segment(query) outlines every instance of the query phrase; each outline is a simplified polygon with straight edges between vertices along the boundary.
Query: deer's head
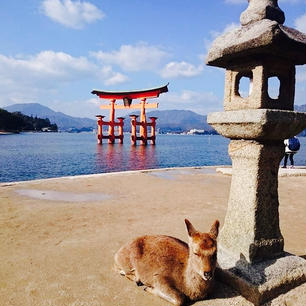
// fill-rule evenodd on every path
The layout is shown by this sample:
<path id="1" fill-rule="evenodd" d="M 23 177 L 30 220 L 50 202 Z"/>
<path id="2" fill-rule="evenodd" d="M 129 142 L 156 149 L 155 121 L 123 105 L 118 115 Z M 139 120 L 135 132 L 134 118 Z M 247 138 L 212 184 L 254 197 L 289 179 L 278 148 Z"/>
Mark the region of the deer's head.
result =
<path id="1" fill-rule="evenodd" d="M 210 281 L 213 277 L 216 265 L 217 257 L 217 239 L 219 228 L 219 222 L 217 219 L 213 224 L 209 233 L 203 233 L 196 230 L 193 226 L 189 220 L 185 219 L 185 221 L 189 237 L 189 259 L 192 266 L 193 270 L 197 273 L 206 281 Z"/>

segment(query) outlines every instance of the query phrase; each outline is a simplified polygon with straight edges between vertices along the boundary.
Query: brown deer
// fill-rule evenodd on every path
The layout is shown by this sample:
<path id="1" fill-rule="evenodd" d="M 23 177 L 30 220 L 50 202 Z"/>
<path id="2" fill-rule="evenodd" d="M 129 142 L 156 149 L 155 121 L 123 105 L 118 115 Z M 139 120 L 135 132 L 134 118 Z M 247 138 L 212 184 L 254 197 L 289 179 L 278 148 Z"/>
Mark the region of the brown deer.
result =
<path id="1" fill-rule="evenodd" d="M 144 285 L 146 290 L 178 306 L 187 303 L 204 299 L 212 289 L 216 264 L 217 252 L 217 239 L 219 227 L 219 222 L 217 219 L 212 226 L 209 233 L 202 233 L 196 230 L 186 218 L 185 221 L 189 237 L 189 244 L 173 237 L 160 235 L 154 236 L 143 236 L 136 239 L 120 248 L 115 255 L 115 269 L 122 275 L 135 282 L 139 286 Z"/>

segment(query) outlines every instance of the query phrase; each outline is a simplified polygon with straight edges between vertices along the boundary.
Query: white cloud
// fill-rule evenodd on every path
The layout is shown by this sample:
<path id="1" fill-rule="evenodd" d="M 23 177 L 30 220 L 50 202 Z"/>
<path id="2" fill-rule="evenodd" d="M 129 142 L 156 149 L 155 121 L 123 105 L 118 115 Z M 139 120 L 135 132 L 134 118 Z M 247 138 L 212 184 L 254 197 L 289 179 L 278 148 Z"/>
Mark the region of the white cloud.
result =
<path id="1" fill-rule="evenodd" d="M 165 65 L 165 60 L 170 57 L 170 54 L 166 52 L 163 48 L 156 46 L 150 45 L 144 42 L 141 42 L 134 45 L 123 45 L 117 50 L 106 52 L 102 50 L 95 52 L 91 52 L 91 55 L 104 65 L 115 65 L 126 71 L 136 72 L 139 71 L 152 71 L 159 74 L 164 78 L 189 77 L 198 76 L 203 70 L 203 65 L 196 66 L 184 61 L 179 62 L 175 61 L 172 61 Z M 120 74 L 115 79 L 120 79 Z"/>
<path id="2" fill-rule="evenodd" d="M 232 23 L 226 25 L 224 29 L 221 31 L 211 31 L 210 34 L 213 39 L 214 39 L 226 33 L 234 30 L 239 28 L 240 26 L 240 24 L 232 22 Z"/>
<path id="3" fill-rule="evenodd" d="M 151 46 L 146 43 L 139 43 L 135 45 L 122 45 L 119 50 L 110 52 L 106 52 L 100 51 L 96 52 L 92 52 L 92 55 L 105 64 L 114 64 L 120 66 L 121 69 L 128 71 L 152 70 L 156 70 L 161 64 L 164 59 L 168 57 L 168 53 L 160 48 L 155 46 Z"/>
<path id="4" fill-rule="evenodd" d="M 25 83 L 34 81 L 43 82 L 48 81 L 49 83 L 56 82 L 69 82 L 81 79 L 88 78 L 98 77 L 106 82 L 110 82 L 111 79 L 117 79 L 118 82 L 126 81 L 128 79 L 124 75 L 113 71 L 111 66 L 99 66 L 97 63 L 89 61 L 86 57 L 75 57 L 63 52 L 56 52 L 48 50 L 49 51 L 43 51 L 33 56 L 21 58 L 8 57 L 0 54 L 0 74 L 8 80 L 18 80 Z M 114 84 L 114 80 L 110 83 Z"/>
<path id="5" fill-rule="evenodd" d="M 203 70 L 203 66 L 201 64 L 197 67 L 191 64 L 184 61 L 180 62 L 171 62 L 166 65 L 162 70 L 160 75 L 164 78 L 168 78 L 187 77 L 191 77 L 199 75 Z"/>
<path id="6" fill-rule="evenodd" d="M 85 103 L 89 105 L 99 106 L 101 104 L 100 99 L 100 98 L 96 96 L 92 98 L 86 100 Z"/>
<path id="7" fill-rule="evenodd" d="M 191 110 L 196 112 L 200 114 L 206 114 L 213 111 L 218 111 L 222 110 L 222 101 L 212 92 L 199 92 L 191 90 L 183 90 L 179 93 L 174 93 L 170 92 L 165 95 L 161 95 L 159 99 L 159 103 L 160 109 L 180 109 Z"/>
<path id="8" fill-rule="evenodd" d="M 95 83 L 98 79 L 106 85 L 112 85 L 124 82 L 128 79 L 126 76 L 118 72 L 114 72 L 110 66 L 100 66 L 95 62 L 91 62 L 85 57 L 74 57 L 66 53 L 50 51 L 43 51 L 38 54 L 26 57 L 8 57 L 0 54 L 0 104 L 5 105 L 13 103 L 28 101 L 33 101 L 42 96 L 50 96 L 58 92 L 65 85 L 87 80 L 93 80 Z"/>
<path id="9" fill-rule="evenodd" d="M 41 5 L 42 12 L 54 21 L 59 23 L 67 27 L 75 29 L 80 29 L 84 27 L 84 25 L 92 23 L 97 20 L 101 19 L 105 16 L 103 12 L 98 8 L 94 5 L 90 3 L 85 1 L 83 2 L 79 0 L 74 1 L 70 0 L 44 0 Z"/>
<path id="10" fill-rule="evenodd" d="M 306 12 L 305 14 L 297 18 L 294 23 L 297 30 L 301 31 L 302 32 L 306 33 Z"/>
<path id="11" fill-rule="evenodd" d="M 90 76 L 92 69 L 95 69 L 95 65 L 91 63 L 84 57 L 74 57 L 68 54 L 61 52 L 43 51 L 34 56 L 20 58 L 8 57 L 0 54 L 0 72 L 2 76 L 6 76 L 7 79 L 12 80 L 18 80 L 24 83 L 39 82 L 44 82 L 48 79 L 48 82 L 59 81 L 72 81 L 80 77 L 80 75 L 85 76 Z"/>
<path id="12" fill-rule="evenodd" d="M 102 74 L 102 78 L 106 80 L 104 81 L 105 85 L 113 85 L 123 83 L 127 81 L 128 79 L 128 77 L 118 72 L 113 72 L 112 67 L 110 66 L 106 66 L 101 69 Z"/>
<path id="13" fill-rule="evenodd" d="M 205 38 L 204 41 L 205 46 L 206 50 L 209 50 L 214 40 L 218 37 L 225 34 L 226 33 L 234 30 L 239 28 L 240 26 L 240 24 L 232 22 L 232 23 L 226 25 L 224 29 L 221 31 L 210 31 L 210 36 L 209 38 Z M 205 56 L 206 58 L 206 55 Z"/>

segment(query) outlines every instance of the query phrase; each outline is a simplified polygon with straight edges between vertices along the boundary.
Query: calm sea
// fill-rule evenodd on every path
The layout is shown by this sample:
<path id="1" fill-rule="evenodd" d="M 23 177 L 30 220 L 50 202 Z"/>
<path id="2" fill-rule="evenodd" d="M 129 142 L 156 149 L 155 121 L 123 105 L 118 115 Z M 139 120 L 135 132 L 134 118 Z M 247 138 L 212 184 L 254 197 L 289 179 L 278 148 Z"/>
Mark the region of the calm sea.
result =
<path id="1" fill-rule="evenodd" d="M 92 133 L 73 134 L 69 133 L 22 133 L 13 135 L 0 135 L 0 182 L 18 181 L 65 176 L 112 172 L 117 171 L 175 167 L 215 165 L 230 165 L 231 161 L 227 152 L 229 140 L 221 136 L 179 135 L 157 135 L 156 146 L 141 146 L 131 147 L 129 135 L 125 135 L 125 140 L 123 145 L 116 144 L 112 145 L 105 144 L 101 145 L 96 145 L 96 135 Z M 296 165 L 306 165 L 306 138 L 301 138 L 301 150 L 295 157 Z"/>

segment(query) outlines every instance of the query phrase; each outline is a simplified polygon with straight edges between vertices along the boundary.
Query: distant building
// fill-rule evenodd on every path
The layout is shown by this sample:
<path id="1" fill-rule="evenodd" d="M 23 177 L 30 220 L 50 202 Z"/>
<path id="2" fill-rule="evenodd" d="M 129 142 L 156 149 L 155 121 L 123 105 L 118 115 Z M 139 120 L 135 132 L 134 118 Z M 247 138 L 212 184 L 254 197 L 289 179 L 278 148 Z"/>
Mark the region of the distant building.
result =
<path id="1" fill-rule="evenodd" d="M 51 127 L 44 127 L 40 130 L 43 132 L 57 132 L 58 131 L 56 127 L 56 129 Z"/>
<path id="2" fill-rule="evenodd" d="M 203 135 L 205 134 L 205 130 L 203 129 L 192 129 L 188 131 L 187 134 L 188 135 Z"/>

